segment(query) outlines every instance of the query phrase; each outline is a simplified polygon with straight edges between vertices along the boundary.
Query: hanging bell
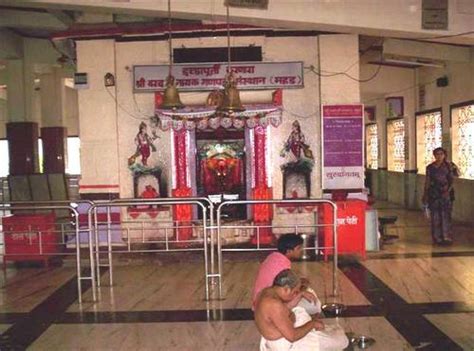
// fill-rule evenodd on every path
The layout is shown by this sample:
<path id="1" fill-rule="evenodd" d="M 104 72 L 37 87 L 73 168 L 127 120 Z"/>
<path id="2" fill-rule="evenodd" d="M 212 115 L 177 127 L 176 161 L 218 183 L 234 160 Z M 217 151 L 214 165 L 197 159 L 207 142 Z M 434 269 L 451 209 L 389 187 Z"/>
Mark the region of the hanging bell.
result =
<path id="1" fill-rule="evenodd" d="M 216 109 L 219 112 L 241 112 L 246 110 L 241 103 L 239 89 L 238 91 L 235 78 L 233 72 L 226 77 L 225 86 L 223 97 L 221 102 Z"/>
<path id="2" fill-rule="evenodd" d="M 166 84 L 166 88 L 163 95 L 163 101 L 160 107 L 163 109 L 179 109 L 184 108 L 184 104 L 180 101 L 179 93 L 175 83 L 175 78 L 171 75 L 167 77 Z"/>

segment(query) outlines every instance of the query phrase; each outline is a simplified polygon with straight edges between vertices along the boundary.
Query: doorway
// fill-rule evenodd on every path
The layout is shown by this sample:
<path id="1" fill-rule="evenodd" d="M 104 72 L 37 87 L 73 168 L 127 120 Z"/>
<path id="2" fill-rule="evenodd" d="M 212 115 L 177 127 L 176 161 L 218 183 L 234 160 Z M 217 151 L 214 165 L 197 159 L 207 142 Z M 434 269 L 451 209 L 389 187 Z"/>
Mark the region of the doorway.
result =
<path id="1" fill-rule="evenodd" d="M 214 130 L 196 131 L 196 148 L 197 152 L 196 157 L 197 195 L 201 197 L 207 197 L 210 195 L 222 195 L 224 200 L 228 196 L 242 200 L 246 200 L 246 179 L 245 138 L 244 131 L 221 128 Z M 226 206 L 222 214 L 229 219 L 246 219 L 247 215 L 245 206 Z"/>

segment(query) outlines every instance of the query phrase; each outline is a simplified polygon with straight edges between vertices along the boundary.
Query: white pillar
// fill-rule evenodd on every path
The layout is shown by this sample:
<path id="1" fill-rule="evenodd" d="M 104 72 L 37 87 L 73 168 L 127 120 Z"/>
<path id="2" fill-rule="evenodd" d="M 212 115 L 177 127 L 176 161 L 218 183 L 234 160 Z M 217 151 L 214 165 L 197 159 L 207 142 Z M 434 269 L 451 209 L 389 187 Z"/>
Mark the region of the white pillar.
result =
<path id="1" fill-rule="evenodd" d="M 41 114 L 42 126 L 45 127 L 60 127 L 64 126 L 65 110 L 66 106 L 65 95 L 65 91 L 64 80 L 62 76 L 62 72 L 57 68 L 52 68 L 51 73 L 41 74 L 40 79 Z"/>
<path id="2" fill-rule="evenodd" d="M 9 60 L 7 64 L 7 104 L 8 122 L 20 122 L 29 121 L 26 114 L 25 101 L 25 93 L 23 67 L 23 60 Z"/>
<path id="3" fill-rule="evenodd" d="M 115 62 L 115 40 L 95 40 L 93 41 L 81 41 L 77 43 L 78 72 L 87 73 L 89 88 L 78 91 L 79 117 L 79 127 L 81 139 L 81 172 L 80 193 L 119 193 L 119 161 L 116 100 L 115 102 L 116 91 L 115 87 L 109 88 L 104 87 L 104 75 L 109 72 L 116 75 Z M 126 162 L 126 159 L 121 161 Z"/>
<path id="4" fill-rule="evenodd" d="M 338 34 L 334 35 L 319 35 L 319 47 L 320 65 L 319 70 L 322 74 L 321 79 L 321 104 L 333 104 L 360 103 L 360 83 L 358 82 L 360 69 L 358 35 L 353 35 Z M 331 75 L 331 72 L 344 72 L 354 79 L 351 79 L 345 75 L 336 75 L 325 77 L 325 75 Z"/>

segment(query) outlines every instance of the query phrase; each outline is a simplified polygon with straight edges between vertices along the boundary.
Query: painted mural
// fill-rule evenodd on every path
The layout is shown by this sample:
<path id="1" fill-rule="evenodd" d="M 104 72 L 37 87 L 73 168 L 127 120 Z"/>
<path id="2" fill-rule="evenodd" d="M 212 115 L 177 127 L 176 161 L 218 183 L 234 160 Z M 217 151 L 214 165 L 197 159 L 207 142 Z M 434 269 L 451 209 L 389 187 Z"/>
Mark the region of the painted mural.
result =
<path id="1" fill-rule="evenodd" d="M 285 143 L 280 153 L 282 160 L 281 168 L 283 173 L 283 197 L 287 199 L 290 198 L 306 198 L 310 197 L 311 189 L 310 178 L 311 180 L 311 173 L 315 163 L 313 153 L 310 147 L 306 142 L 305 136 L 301 129 L 300 123 L 296 120 L 292 124 L 292 130 Z"/>
<path id="2" fill-rule="evenodd" d="M 157 151 L 156 144 L 158 138 L 156 126 L 153 125 L 149 134 L 147 122 L 141 122 L 138 127 L 138 131 L 133 141 L 134 143 L 135 151 L 128 159 L 128 166 L 133 175 L 134 189 L 134 198 L 140 198 L 149 199 L 161 197 L 166 197 L 167 193 L 166 186 L 166 181 L 162 176 L 162 170 L 157 161 L 151 157 L 153 153 Z"/>

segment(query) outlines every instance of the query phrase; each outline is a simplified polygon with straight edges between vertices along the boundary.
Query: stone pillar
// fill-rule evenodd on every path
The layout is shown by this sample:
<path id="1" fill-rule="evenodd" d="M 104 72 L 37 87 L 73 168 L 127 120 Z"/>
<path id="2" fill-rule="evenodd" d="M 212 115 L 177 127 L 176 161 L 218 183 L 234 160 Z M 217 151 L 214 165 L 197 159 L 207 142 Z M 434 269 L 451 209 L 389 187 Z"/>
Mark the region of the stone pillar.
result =
<path id="1" fill-rule="evenodd" d="M 67 145 L 67 130 L 64 126 L 65 112 L 66 103 L 65 98 L 65 86 L 61 71 L 57 68 L 52 68 L 50 73 L 42 74 L 40 77 L 41 117 L 42 122 L 41 135 L 43 147 L 43 169 L 44 173 L 64 173 L 66 165 Z"/>
<path id="2" fill-rule="evenodd" d="M 108 88 L 104 87 L 104 75 L 109 72 L 115 74 L 115 45 L 114 40 L 94 40 L 77 42 L 78 72 L 88 73 L 89 88 L 78 91 L 79 117 L 80 121 L 79 125 L 81 141 L 81 177 L 79 190 L 82 198 L 111 198 L 117 196 L 119 192 L 119 162 L 126 163 L 129 155 L 119 155 L 117 119 L 117 108 L 115 100 L 117 92 L 115 87 Z"/>
<path id="3" fill-rule="evenodd" d="M 412 80 L 414 87 L 406 92 L 404 102 L 405 111 L 404 115 L 405 127 L 405 143 L 407 143 L 405 149 L 407 154 L 405 156 L 405 178 L 404 176 L 405 184 L 405 207 L 409 209 L 417 209 L 418 207 L 417 201 L 418 191 L 417 187 L 416 142 L 416 118 L 415 116 L 417 101 L 418 88 L 416 87 L 418 83 L 417 70 L 414 70 Z"/>
<path id="4" fill-rule="evenodd" d="M 31 91 L 33 88 L 33 81 L 31 73 L 25 74 L 25 65 L 23 60 L 9 60 L 7 64 L 7 83 L 8 91 L 7 106 L 8 120 L 6 134 L 9 145 L 9 161 L 10 159 L 9 172 L 12 175 L 21 175 L 35 173 L 39 171 L 38 151 L 38 124 L 32 121 Z"/>
<path id="5" fill-rule="evenodd" d="M 336 34 L 334 35 L 322 35 L 318 36 L 319 40 L 320 71 L 329 72 L 345 72 L 353 78 L 358 79 L 360 67 L 359 60 L 359 48 L 357 35 Z M 327 77 L 321 76 L 320 84 L 321 96 L 321 104 L 335 104 L 358 103 L 361 101 L 360 92 L 360 84 L 359 82 L 344 75 L 339 75 Z"/>
<path id="6" fill-rule="evenodd" d="M 7 101 L 8 121 L 13 122 L 23 122 L 28 120 L 28 116 L 26 114 L 25 88 L 24 83 L 23 64 L 23 60 L 9 60 L 7 66 L 7 80 L 8 94 Z"/>
<path id="7" fill-rule="evenodd" d="M 40 80 L 41 114 L 42 124 L 45 127 L 60 127 L 64 126 L 65 104 L 65 88 L 61 73 L 57 68 L 53 68 L 51 73 L 41 75 Z"/>
<path id="8" fill-rule="evenodd" d="M 65 173 L 67 151 L 66 153 L 67 129 L 63 127 L 43 127 L 41 130 L 41 134 L 43 146 L 43 169 L 44 173 Z"/>
<path id="9" fill-rule="evenodd" d="M 9 171 L 10 175 L 22 175 L 35 173 L 39 171 L 38 158 L 38 125 L 34 122 L 12 122 L 7 124 L 7 138 L 9 145 L 9 157 L 10 161 L 9 166 Z"/>

